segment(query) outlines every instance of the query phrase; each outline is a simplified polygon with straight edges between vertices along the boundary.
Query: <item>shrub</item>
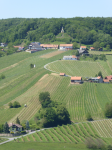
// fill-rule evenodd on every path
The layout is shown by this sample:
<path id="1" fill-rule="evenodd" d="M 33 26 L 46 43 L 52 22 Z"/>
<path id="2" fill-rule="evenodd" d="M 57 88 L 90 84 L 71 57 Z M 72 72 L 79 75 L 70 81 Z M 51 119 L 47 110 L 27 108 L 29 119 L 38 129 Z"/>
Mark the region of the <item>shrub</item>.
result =
<path id="1" fill-rule="evenodd" d="M 26 131 L 21 131 L 22 134 L 26 134 Z"/>
<path id="2" fill-rule="evenodd" d="M 5 75 L 3 73 L 0 77 L 1 79 L 5 79 Z"/>
<path id="3" fill-rule="evenodd" d="M 14 134 L 14 132 L 12 131 L 9 133 Z"/>
<path id="4" fill-rule="evenodd" d="M 34 68 L 34 64 L 30 64 L 30 68 Z"/>
<path id="5" fill-rule="evenodd" d="M 88 121 L 92 121 L 93 120 L 91 114 L 89 113 L 86 114 L 86 118 Z"/>

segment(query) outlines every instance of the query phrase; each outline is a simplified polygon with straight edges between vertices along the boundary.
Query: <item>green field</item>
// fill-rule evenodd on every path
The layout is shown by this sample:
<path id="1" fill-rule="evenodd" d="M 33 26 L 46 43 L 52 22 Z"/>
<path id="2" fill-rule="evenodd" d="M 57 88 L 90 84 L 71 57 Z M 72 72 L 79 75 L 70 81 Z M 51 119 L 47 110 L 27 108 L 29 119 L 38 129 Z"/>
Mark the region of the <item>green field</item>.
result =
<path id="1" fill-rule="evenodd" d="M 62 102 L 67 108 L 70 114 L 71 121 L 74 123 L 79 122 L 85 122 L 87 123 L 82 123 L 73 125 L 69 125 L 45 130 L 23 138 L 19 139 L 15 142 L 8 143 L 2 146 L 4 150 L 7 146 L 12 144 L 13 146 L 12 150 L 15 148 L 16 144 L 19 145 L 20 149 L 24 146 L 24 149 L 30 149 L 26 143 L 31 143 L 31 148 L 35 148 L 38 143 L 38 148 L 43 149 L 42 144 L 45 145 L 46 149 L 50 149 L 50 144 L 52 148 L 63 149 L 64 143 L 68 149 L 79 149 L 79 147 L 83 148 L 82 144 L 83 145 L 86 137 L 101 138 L 106 144 L 110 143 L 112 136 L 111 126 L 112 124 L 112 120 L 100 120 L 105 119 L 104 112 L 104 108 L 106 103 L 111 101 L 112 95 L 112 84 L 102 84 L 90 83 L 86 82 L 81 85 L 70 85 L 70 77 L 60 77 L 58 73 L 63 72 L 71 76 L 94 77 L 100 70 L 104 77 L 112 73 L 112 62 L 111 55 L 106 56 L 107 61 L 70 61 L 58 60 L 63 58 L 64 55 L 70 55 L 72 51 L 68 51 L 49 58 L 43 58 L 40 56 L 51 53 L 56 50 L 47 50 L 31 54 L 24 52 L 18 53 L 0 58 L 0 66 L 0 75 L 3 74 L 7 77 L 0 81 L 0 123 L 11 122 L 15 122 L 16 118 L 19 117 L 20 121 L 27 120 L 32 120 L 36 113 L 37 113 L 41 106 L 39 102 L 39 92 L 50 91 L 51 99 L 55 101 Z M 20 101 L 21 107 L 8 109 L 8 102 Z M 86 113 L 91 112 L 92 117 L 95 121 L 90 123 L 86 122 Z M 31 63 L 35 64 L 36 68 L 31 69 L 30 66 Z M 49 68 L 51 71 L 44 69 L 45 64 L 48 70 Z M 24 104 L 28 104 L 25 109 Z M 84 147 L 85 150 L 87 149 Z"/>
<path id="2" fill-rule="evenodd" d="M 95 61 L 81 61 L 65 60 L 60 60 L 53 62 L 47 65 L 46 64 L 46 68 L 50 70 L 58 73 L 63 72 L 68 75 L 73 76 L 91 77 L 93 77 L 100 71 L 102 72 L 103 76 L 108 76 L 106 75 L 110 74 L 111 71 L 107 63 L 108 62 L 99 61 L 93 62 Z"/>

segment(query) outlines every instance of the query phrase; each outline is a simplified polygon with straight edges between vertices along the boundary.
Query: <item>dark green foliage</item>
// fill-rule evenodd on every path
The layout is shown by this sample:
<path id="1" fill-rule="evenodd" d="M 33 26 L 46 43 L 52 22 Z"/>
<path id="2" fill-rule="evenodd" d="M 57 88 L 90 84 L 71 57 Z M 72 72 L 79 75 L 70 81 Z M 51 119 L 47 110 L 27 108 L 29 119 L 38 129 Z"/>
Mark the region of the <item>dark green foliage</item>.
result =
<path id="1" fill-rule="evenodd" d="M 18 117 L 16 119 L 16 123 L 19 124 L 20 124 L 20 121 Z"/>
<path id="2" fill-rule="evenodd" d="M 13 103 L 13 108 L 16 108 L 21 107 L 20 103 L 16 101 Z"/>
<path id="3" fill-rule="evenodd" d="M 51 102 L 50 97 L 50 93 L 48 92 L 43 92 L 39 94 L 39 100 L 43 108 L 49 107 L 48 106 L 50 103 Z"/>
<path id="4" fill-rule="evenodd" d="M 10 19 L 4 19 L 0 20 L 0 43 L 3 42 L 10 43 L 14 43 L 13 45 L 20 44 L 21 42 L 26 40 L 29 41 L 38 41 L 42 43 L 49 43 L 55 41 L 59 41 L 67 43 L 75 42 L 85 44 L 92 44 L 96 42 L 99 42 L 101 47 L 108 45 L 110 45 L 110 48 L 112 48 L 112 19 L 110 18 L 102 18 L 96 17 L 98 18 L 89 17 L 83 18 L 79 17 L 74 17 L 76 18 L 57 18 L 45 19 L 47 18 L 33 19 L 16 18 Z M 61 31 L 61 30 L 63 26 L 65 33 L 69 34 L 69 38 L 67 37 L 56 38 L 56 37 Z M 99 45 L 96 43 L 97 46 L 95 46 L 98 50 Z M 10 47 L 12 46 L 11 44 L 7 45 Z"/>
<path id="5" fill-rule="evenodd" d="M 30 129 L 29 125 L 29 121 L 26 121 L 26 128 L 27 130 Z"/>
<path id="6" fill-rule="evenodd" d="M 0 124 L 0 133 L 4 132 L 3 131 L 3 124 Z"/>
<path id="7" fill-rule="evenodd" d="M 22 134 L 26 134 L 26 131 L 21 131 Z"/>
<path id="8" fill-rule="evenodd" d="M 50 127 L 59 125 L 66 124 L 70 123 L 70 116 L 66 108 L 66 107 L 59 103 L 55 102 L 50 99 L 50 93 L 48 92 L 42 92 L 41 94 L 40 92 L 39 99 L 40 103 L 41 101 L 42 107 L 39 111 L 37 116 L 35 118 L 37 124 L 39 123 L 41 127 Z"/>
<path id="9" fill-rule="evenodd" d="M 112 101 L 111 103 L 107 103 L 105 106 L 105 111 L 104 112 L 106 117 L 108 118 L 112 118 Z"/>
<path id="10" fill-rule="evenodd" d="M 108 145 L 107 148 L 107 150 L 112 150 L 112 145 Z"/>
<path id="11" fill-rule="evenodd" d="M 13 108 L 13 104 L 11 102 L 8 104 L 9 108 Z"/>
<path id="12" fill-rule="evenodd" d="M 99 42 L 95 42 L 94 41 L 93 46 L 95 49 L 96 50 L 97 50 L 101 47 L 100 46 Z"/>
<path id="13" fill-rule="evenodd" d="M 102 54 L 99 56 L 100 61 L 101 60 L 107 61 L 106 60 L 106 55 Z"/>
<path id="14" fill-rule="evenodd" d="M 102 72 L 100 70 L 98 73 L 98 76 L 101 76 L 103 78 Z"/>
<path id="15" fill-rule="evenodd" d="M 92 117 L 90 113 L 87 113 L 86 115 L 86 119 L 89 121 L 93 121 Z"/>
<path id="16" fill-rule="evenodd" d="M 78 48 L 78 45 L 75 41 L 73 44 L 73 48 L 76 49 Z"/>
<path id="17" fill-rule="evenodd" d="M 98 59 L 98 56 L 97 55 L 93 55 L 93 59 L 94 61 Z"/>
<path id="18" fill-rule="evenodd" d="M 76 54 L 76 56 L 79 56 L 79 51 L 77 49 Z"/>
<path id="19" fill-rule="evenodd" d="M 3 73 L 0 77 L 0 79 L 5 79 L 5 75 Z"/>
<path id="20" fill-rule="evenodd" d="M 34 64 L 30 64 L 30 68 L 34 68 Z"/>
<path id="21" fill-rule="evenodd" d="M 7 123 L 8 122 L 6 122 L 3 127 L 3 132 L 5 133 L 9 133 L 9 127 Z"/>

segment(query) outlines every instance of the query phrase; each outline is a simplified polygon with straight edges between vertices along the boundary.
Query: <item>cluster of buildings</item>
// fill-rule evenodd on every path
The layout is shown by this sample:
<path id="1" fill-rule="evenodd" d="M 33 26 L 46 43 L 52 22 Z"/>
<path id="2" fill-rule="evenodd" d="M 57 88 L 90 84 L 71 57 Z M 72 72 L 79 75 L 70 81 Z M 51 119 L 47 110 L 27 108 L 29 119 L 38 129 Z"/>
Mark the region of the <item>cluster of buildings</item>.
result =
<path id="1" fill-rule="evenodd" d="M 31 44 L 30 42 L 29 48 L 25 51 L 31 53 L 32 53 L 43 50 L 48 49 L 54 49 L 67 50 L 72 50 L 73 48 L 73 44 L 59 44 L 61 45 L 53 44 L 42 44 L 38 42 L 32 42 Z"/>
<path id="2" fill-rule="evenodd" d="M 107 75 L 104 79 L 100 76 L 96 77 L 92 77 L 86 80 L 86 81 L 96 83 L 108 83 L 112 82 L 112 75 L 108 76 Z M 80 76 L 75 76 L 70 78 L 72 79 L 70 80 L 71 82 L 71 84 L 79 84 L 83 83 L 82 77 Z M 64 73 L 60 73 L 60 76 L 66 76 L 66 74 Z"/>

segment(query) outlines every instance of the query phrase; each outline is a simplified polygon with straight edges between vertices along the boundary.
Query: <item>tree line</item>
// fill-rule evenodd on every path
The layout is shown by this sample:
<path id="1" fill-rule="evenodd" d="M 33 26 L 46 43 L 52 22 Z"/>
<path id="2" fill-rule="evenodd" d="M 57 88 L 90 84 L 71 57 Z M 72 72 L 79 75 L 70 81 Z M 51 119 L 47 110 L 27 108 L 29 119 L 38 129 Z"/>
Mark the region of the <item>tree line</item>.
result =
<path id="1" fill-rule="evenodd" d="M 15 45 L 20 44 L 23 40 L 27 45 L 29 41 L 38 41 L 42 43 L 49 43 L 55 41 L 60 39 L 56 38 L 56 36 L 61 32 L 61 28 L 63 27 L 65 32 L 72 38 L 70 38 L 65 40 L 66 43 L 71 43 L 75 42 L 85 44 L 92 44 L 95 42 L 99 42 L 100 46 L 103 47 L 107 47 L 105 46 L 112 48 L 112 18 L 104 18 L 96 17 L 98 18 L 90 17 L 83 18 L 81 17 L 77 17 L 73 18 L 66 18 L 68 19 L 62 18 L 50 18 L 52 19 L 43 18 L 37 19 L 39 18 L 33 19 L 18 18 L 8 19 L 4 19 L 0 20 L 0 42 L 12 43 Z"/>

